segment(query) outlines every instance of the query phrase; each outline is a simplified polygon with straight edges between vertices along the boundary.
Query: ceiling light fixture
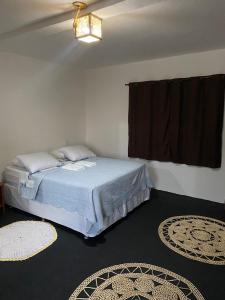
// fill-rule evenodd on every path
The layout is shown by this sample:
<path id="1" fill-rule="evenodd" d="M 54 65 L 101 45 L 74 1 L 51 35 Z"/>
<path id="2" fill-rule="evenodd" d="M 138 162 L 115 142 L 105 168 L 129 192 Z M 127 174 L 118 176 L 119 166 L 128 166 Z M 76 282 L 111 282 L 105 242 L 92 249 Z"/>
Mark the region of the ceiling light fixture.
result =
<path id="1" fill-rule="evenodd" d="M 78 40 L 88 43 L 90 43 L 102 40 L 102 19 L 96 16 L 91 13 L 89 13 L 85 15 L 79 16 L 81 10 L 87 8 L 87 4 L 77 1 L 73 3 L 73 5 L 75 9 L 75 13 L 73 25 L 75 36 Z"/>

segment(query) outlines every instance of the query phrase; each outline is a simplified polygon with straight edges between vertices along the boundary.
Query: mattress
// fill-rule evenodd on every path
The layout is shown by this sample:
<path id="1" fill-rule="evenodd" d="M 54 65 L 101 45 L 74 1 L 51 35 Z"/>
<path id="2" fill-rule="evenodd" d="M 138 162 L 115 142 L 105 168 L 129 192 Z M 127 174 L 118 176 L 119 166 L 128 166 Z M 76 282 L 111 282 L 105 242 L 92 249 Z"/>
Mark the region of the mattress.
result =
<path id="1" fill-rule="evenodd" d="M 95 166 L 78 172 L 69 170 L 65 170 L 61 167 L 40 172 L 30 175 L 26 170 L 13 166 L 7 166 L 3 174 L 3 178 L 6 188 L 6 203 L 12 206 L 63 225 L 80 232 L 87 236 L 92 237 L 97 235 L 107 228 L 143 202 L 149 199 L 151 184 L 147 168 L 143 163 L 133 161 L 117 160 L 97 157 L 90 159 L 90 162 L 95 162 Z"/>
<path id="2" fill-rule="evenodd" d="M 123 160 L 98 157 L 87 159 L 88 163 L 95 162 L 95 166 L 86 168 L 79 171 L 74 171 L 66 170 L 61 167 L 35 173 L 29 176 L 29 181 L 25 186 L 21 186 L 21 195 L 25 198 L 65 209 L 72 212 L 76 211 L 80 215 L 85 217 L 92 223 L 96 222 L 101 223 L 103 216 L 110 216 L 114 210 L 130 200 L 137 192 L 152 187 L 147 169 L 144 163 L 131 160 Z"/>
<path id="3" fill-rule="evenodd" d="M 75 212 L 73 213 L 65 210 L 65 209 L 56 207 L 51 205 L 40 203 L 36 201 L 28 200 L 21 197 L 18 192 L 18 189 L 10 185 L 5 184 L 5 200 L 8 205 L 29 213 L 33 215 L 37 216 L 64 226 L 81 233 L 87 237 L 94 237 L 97 235 L 96 233 L 95 224 L 90 223 L 87 219 L 81 216 Z M 120 210 L 116 210 L 112 216 L 104 218 L 103 225 L 98 233 L 99 234 L 107 228 L 122 218 L 124 218 L 127 214 L 138 206 L 145 201 L 149 200 L 150 195 L 150 191 L 148 190 L 140 193 L 133 198 L 129 203 L 129 205 L 124 205 Z"/>

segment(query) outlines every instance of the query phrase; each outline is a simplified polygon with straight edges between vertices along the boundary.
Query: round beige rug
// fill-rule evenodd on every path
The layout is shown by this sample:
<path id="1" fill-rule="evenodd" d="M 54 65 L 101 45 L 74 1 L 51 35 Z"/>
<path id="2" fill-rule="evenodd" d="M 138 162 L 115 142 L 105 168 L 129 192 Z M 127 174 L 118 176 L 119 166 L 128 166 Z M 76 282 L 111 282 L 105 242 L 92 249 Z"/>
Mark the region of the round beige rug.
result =
<path id="1" fill-rule="evenodd" d="M 198 261 L 216 265 L 225 265 L 225 223 L 221 221 L 207 217 L 191 215 L 187 215 L 185 216 L 177 216 L 167 219 L 160 224 L 158 232 L 161 239 L 164 244 L 174 251 L 182 255 L 187 258 Z"/>
<path id="2" fill-rule="evenodd" d="M 34 221 L 19 221 L 0 228 L 0 261 L 20 261 L 25 260 L 35 255 L 44 250 L 52 244 L 57 238 L 57 233 L 54 227 L 50 224 L 46 222 Z"/>
<path id="3" fill-rule="evenodd" d="M 131 263 L 127 264 L 123 264 L 110 267 L 102 270 L 85 279 L 78 288 L 74 292 L 68 300 L 84 300 L 88 299 L 93 300 L 123 300 L 127 299 L 138 300 L 146 299 L 157 300 L 204 300 L 203 296 L 193 284 L 184 278 L 174 273 L 160 267 L 142 263 Z"/>

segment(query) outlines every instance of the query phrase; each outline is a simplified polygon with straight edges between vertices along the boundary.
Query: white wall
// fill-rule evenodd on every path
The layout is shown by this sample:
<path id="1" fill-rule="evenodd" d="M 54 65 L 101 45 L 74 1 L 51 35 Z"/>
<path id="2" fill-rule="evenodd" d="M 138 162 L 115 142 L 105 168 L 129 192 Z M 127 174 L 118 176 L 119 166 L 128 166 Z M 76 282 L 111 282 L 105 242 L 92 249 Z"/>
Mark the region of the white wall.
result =
<path id="1" fill-rule="evenodd" d="M 45 63 L 46 62 L 10 53 L 1 53 L 0 54 L 0 171 L 2 171 L 5 165 L 19 153 L 26 153 L 47 150 L 74 142 L 83 142 L 85 134 L 85 114 L 84 109 L 82 80 L 73 71 L 58 65 Z"/>
<path id="2" fill-rule="evenodd" d="M 128 87 L 123 86 L 125 83 L 134 81 L 153 80 L 171 78 L 213 74 L 218 73 L 225 73 L 225 50 L 220 50 L 193 54 L 185 55 L 130 64 L 90 70 L 86 71 L 85 78 L 86 122 L 86 142 L 102 155 L 118 157 L 127 157 L 128 139 Z M 222 168 L 218 170 L 167 163 L 153 162 L 149 163 L 152 177 L 154 184 L 157 189 L 183 194 L 224 203 L 225 197 L 225 146 L 223 146 L 223 161 Z M 225 129 L 224 131 L 224 142 L 225 140 Z"/>
<path id="3" fill-rule="evenodd" d="M 128 137 L 128 88 L 124 86 L 126 82 L 211 74 L 218 73 L 225 73 L 225 50 L 220 50 L 196 54 L 192 54 L 137 63 L 90 70 L 85 73 L 85 83 L 81 74 L 65 67 L 10 53 L 0 53 L 0 173 L 6 164 L 19 153 L 48 150 L 55 148 L 67 143 L 82 143 L 86 137 L 86 142 L 102 155 L 117 157 L 127 157 Z M 150 170 L 155 187 L 159 189 L 220 202 L 224 202 L 225 196 L 225 147 L 223 147 L 223 164 L 220 170 L 187 166 L 170 163 L 150 162 Z M 83 103 L 85 98 L 86 108 Z"/>

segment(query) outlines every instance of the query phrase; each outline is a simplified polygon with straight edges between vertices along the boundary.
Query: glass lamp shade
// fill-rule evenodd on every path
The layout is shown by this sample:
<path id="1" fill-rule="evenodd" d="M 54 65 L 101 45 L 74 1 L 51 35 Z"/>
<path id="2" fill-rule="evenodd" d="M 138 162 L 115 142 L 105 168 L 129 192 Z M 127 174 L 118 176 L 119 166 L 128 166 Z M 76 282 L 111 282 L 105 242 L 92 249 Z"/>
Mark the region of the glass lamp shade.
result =
<path id="1" fill-rule="evenodd" d="M 74 26 L 75 31 L 75 35 L 78 40 L 83 41 L 87 43 L 91 43 L 102 39 L 102 19 L 90 13 L 90 14 L 79 17 L 76 22 Z"/>

